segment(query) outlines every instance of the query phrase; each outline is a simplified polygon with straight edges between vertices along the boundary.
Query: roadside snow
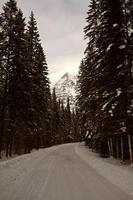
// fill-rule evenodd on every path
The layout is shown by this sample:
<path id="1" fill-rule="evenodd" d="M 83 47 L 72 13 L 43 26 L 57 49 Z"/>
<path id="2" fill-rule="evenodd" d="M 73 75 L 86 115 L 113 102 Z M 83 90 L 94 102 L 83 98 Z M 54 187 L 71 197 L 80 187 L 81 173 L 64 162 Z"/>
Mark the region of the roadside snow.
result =
<path id="1" fill-rule="evenodd" d="M 121 164 L 119 161 L 112 158 L 105 159 L 100 157 L 99 156 L 99 155 L 93 152 L 87 148 L 85 148 L 83 144 L 80 144 L 75 147 L 76 154 L 77 153 L 80 158 L 86 162 L 92 167 L 100 174 L 112 183 L 128 194 L 133 196 L 133 167 L 131 166 Z"/>
<path id="2" fill-rule="evenodd" d="M 56 146 L 46 149 L 41 149 L 30 154 L 25 155 L 12 159 L 8 161 L 4 161 L 0 163 L 0 200 L 90 200 L 132 200 L 132 196 L 128 195 L 110 182 L 111 178 L 107 175 L 109 174 L 114 177 L 112 179 L 117 179 L 119 174 L 120 181 L 122 176 L 121 169 L 119 173 L 120 167 L 115 166 L 111 165 L 100 158 L 95 154 L 88 153 L 88 150 L 84 146 L 80 144 L 68 144 Z M 126 180 L 130 178 L 127 174 L 123 173 Z M 112 170 L 111 175 L 110 172 L 111 168 Z"/>
<path id="3" fill-rule="evenodd" d="M 51 152 L 55 151 L 58 147 L 59 146 L 55 146 L 51 148 L 41 149 L 37 151 L 35 151 L 29 154 L 26 154 L 13 158 L 3 161 L 0 162 L 0 194 L 2 190 L 6 188 L 4 187 L 7 186 L 12 182 L 14 182 L 17 178 L 18 180 L 22 177 L 25 177 L 35 168 L 37 164 L 41 162 L 43 156 L 43 159 Z M 0 200 L 4 200 L 2 199 L 0 198 Z"/>
<path id="4" fill-rule="evenodd" d="M 126 47 L 126 45 L 122 45 L 118 48 L 121 49 L 125 49 Z"/>
<path id="5" fill-rule="evenodd" d="M 116 22 L 114 25 L 113 23 L 113 26 L 114 28 L 119 26 L 118 25 Z"/>
<path id="6" fill-rule="evenodd" d="M 114 44 L 110 44 L 107 48 L 106 51 L 108 52 Z"/>

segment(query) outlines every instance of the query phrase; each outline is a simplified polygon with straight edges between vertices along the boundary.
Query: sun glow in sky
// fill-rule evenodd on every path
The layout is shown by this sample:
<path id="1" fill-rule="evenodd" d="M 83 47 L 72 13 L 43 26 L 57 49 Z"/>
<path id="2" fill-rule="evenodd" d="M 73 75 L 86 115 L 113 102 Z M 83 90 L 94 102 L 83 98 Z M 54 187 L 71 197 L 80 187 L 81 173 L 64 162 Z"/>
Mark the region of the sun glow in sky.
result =
<path id="1" fill-rule="evenodd" d="M 86 24 L 85 19 L 88 6 L 90 0 L 18 0 L 18 5 L 22 10 L 27 21 L 28 20 L 31 10 L 33 10 L 36 18 L 41 39 L 42 43 L 47 59 L 48 66 L 50 79 L 52 83 L 56 82 L 65 72 L 73 73 L 77 73 L 80 62 L 83 57 L 85 48 L 86 41 L 84 41 L 84 36 L 83 29 Z M 8 1 L 5 0 L 0 0 L 0 12 L 4 3 Z"/>

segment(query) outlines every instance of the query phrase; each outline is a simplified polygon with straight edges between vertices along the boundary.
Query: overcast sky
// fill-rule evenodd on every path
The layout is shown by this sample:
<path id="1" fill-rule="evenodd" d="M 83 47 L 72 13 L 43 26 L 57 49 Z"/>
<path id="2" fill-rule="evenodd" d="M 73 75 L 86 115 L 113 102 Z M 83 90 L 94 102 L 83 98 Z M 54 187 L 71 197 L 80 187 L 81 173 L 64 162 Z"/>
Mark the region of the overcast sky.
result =
<path id="1" fill-rule="evenodd" d="M 85 49 L 85 45 L 83 29 L 86 24 L 85 19 L 88 6 L 90 0 L 18 0 L 18 5 L 22 10 L 27 20 L 30 14 L 31 10 L 33 10 L 36 18 L 42 42 L 45 52 L 49 69 L 50 78 L 51 82 L 56 82 L 65 72 L 76 73 L 78 72 L 78 68 L 81 60 L 83 58 L 83 54 Z M 5 0 L 0 0 L 0 9 L 4 3 L 8 1 Z"/>

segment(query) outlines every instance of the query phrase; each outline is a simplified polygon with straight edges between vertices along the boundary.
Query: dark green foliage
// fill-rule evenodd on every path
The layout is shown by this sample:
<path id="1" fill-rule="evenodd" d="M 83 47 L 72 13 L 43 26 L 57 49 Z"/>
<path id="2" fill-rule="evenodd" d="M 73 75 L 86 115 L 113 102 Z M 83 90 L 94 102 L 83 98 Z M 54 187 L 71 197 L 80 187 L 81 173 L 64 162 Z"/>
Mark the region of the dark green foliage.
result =
<path id="1" fill-rule="evenodd" d="M 119 154 L 118 150 L 122 145 L 124 137 L 128 138 L 128 135 L 132 135 L 133 126 L 130 124 L 133 124 L 132 95 L 133 90 L 132 71 L 133 58 L 132 53 L 132 30 L 133 26 L 132 15 L 132 8 L 131 1 L 111 0 L 96 1 L 92 0 L 90 3 L 87 20 L 87 25 L 84 30 L 85 32 L 85 38 L 89 40 L 85 53 L 85 57 L 81 63 L 80 68 L 78 85 L 79 83 L 79 95 L 78 100 L 80 116 L 80 129 L 87 139 L 87 144 L 104 156 L 112 155 L 115 147 L 117 149 L 113 155 L 118 155 L 123 157 L 123 149 L 122 148 Z M 128 151 L 128 156 L 132 160 L 131 150 L 129 155 L 130 144 L 131 138 L 125 144 L 126 148 L 125 151 Z"/>
<path id="2" fill-rule="evenodd" d="M 19 154 L 24 153 L 28 153 L 34 148 L 38 149 L 42 146 L 45 147 L 50 145 L 50 133 L 51 129 L 50 125 L 51 115 L 50 117 L 51 109 L 51 102 L 50 89 L 48 75 L 48 70 L 45 56 L 41 45 L 36 23 L 33 13 L 31 13 L 30 19 L 27 30 L 26 29 L 25 19 L 21 10 L 17 8 L 16 1 L 14 0 L 10 0 L 3 6 L 3 11 L 0 15 L 0 120 L 0 152 L 7 150 L 6 151 L 6 156 L 11 156 L 13 152 Z"/>
<path id="3" fill-rule="evenodd" d="M 69 100 L 68 98 L 66 107 L 60 100 L 57 100 L 55 89 L 53 89 L 52 102 L 52 119 L 51 123 L 52 125 L 51 138 L 52 145 L 59 144 L 74 142 L 79 141 L 79 138 L 78 133 L 79 135 L 78 128 L 78 121 L 77 114 L 74 110 L 73 113 L 70 107 Z"/>
<path id="4" fill-rule="evenodd" d="M 26 34 L 27 38 L 28 53 L 29 65 L 29 74 L 31 86 L 30 95 L 31 93 L 31 105 L 32 103 L 31 115 L 32 117 L 30 121 L 32 126 L 32 133 L 34 133 L 38 139 L 42 141 L 40 141 L 42 146 L 48 145 L 48 143 L 47 139 L 44 139 L 44 138 L 48 138 L 50 135 L 50 131 L 49 133 L 50 127 L 50 104 L 51 102 L 49 80 L 47 76 L 48 76 L 48 70 L 46 60 L 40 41 L 39 34 L 37 29 L 37 25 L 35 20 L 33 12 L 31 12 L 30 20 L 28 23 L 28 29 Z M 39 137 L 43 137 L 43 140 L 42 139 L 42 138 Z"/>
<path id="5" fill-rule="evenodd" d="M 59 131 L 60 127 L 60 106 L 58 101 L 57 100 L 56 96 L 55 89 L 53 89 L 52 100 L 52 125 L 51 138 L 52 136 L 51 141 L 52 145 L 57 144 L 58 144 L 61 142 L 59 141 L 60 139 Z"/>
<path id="6" fill-rule="evenodd" d="M 59 101 L 57 101 L 55 91 L 53 91 L 52 99 L 50 92 L 50 85 L 48 77 L 48 69 L 45 55 L 41 43 L 36 21 L 33 12 L 31 12 L 30 18 L 27 26 L 26 26 L 22 11 L 17 8 L 17 4 L 15 0 L 10 0 L 3 6 L 3 11 L 0 15 L 0 158 L 3 151 L 7 157 L 15 153 L 16 154 L 29 153 L 33 148 L 37 149 L 41 147 L 48 147 L 48 146 L 60 144 L 68 142 L 74 142 L 78 140 L 77 137 L 78 132 L 77 125 L 77 116 L 75 112 L 72 113 L 70 109 L 69 99 L 66 107 Z"/>
<path id="7" fill-rule="evenodd" d="M 3 14 L 2 12 L 0 17 L 1 25 L 1 32 L 3 33 L 3 37 L 1 43 L 1 48 L 2 52 L 1 57 L 1 70 L 3 73 L 3 84 L 1 89 L 2 95 L 1 114 L 1 126 L 0 130 L 1 138 L 0 151 L 2 151 L 3 147 L 3 143 L 5 128 L 7 127 L 8 140 L 7 143 L 9 143 L 10 147 L 10 155 L 11 153 L 13 136 L 12 131 L 12 126 L 14 122 L 15 115 L 15 111 L 11 111 L 11 106 L 10 108 L 7 106 L 9 101 L 11 101 L 9 97 L 9 94 L 11 90 L 11 81 L 13 78 L 13 72 L 16 72 L 15 66 L 16 64 L 15 59 L 16 55 L 15 42 L 16 37 L 15 37 L 17 25 L 16 25 L 18 13 L 18 8 L 17 10 L 16 2 L 12 0 L 12 1 L 7 2 L 3 8 Z M 11 117 L 12 119 L 9 118 Z"/>

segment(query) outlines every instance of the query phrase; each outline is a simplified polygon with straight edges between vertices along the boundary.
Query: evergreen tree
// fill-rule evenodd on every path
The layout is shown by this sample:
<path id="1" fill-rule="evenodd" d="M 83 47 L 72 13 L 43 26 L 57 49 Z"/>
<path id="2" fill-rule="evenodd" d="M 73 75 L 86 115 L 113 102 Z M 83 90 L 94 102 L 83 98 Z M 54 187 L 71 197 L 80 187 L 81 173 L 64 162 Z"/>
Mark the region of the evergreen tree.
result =
<path id="1" fill-rule="evenodd" d="M 49 82 L 48 75 L 48 69 L 45 56 L 40 42 L 39 35 L 33 13 L 31 13 L 31 17 L 29 23 L 27 33 L 25 27 L 25 19 L 21 10 L 17 8 L 16 0 L 10 0 L 3 6 L 3 11 L 0 16 L 0 95 L 0 116 L 1 120 L 0 125 L 0 153 L 2 150 L 6 150 L 6 156 L 11 156 L 13 152 L 19 154 L 25 152 L 25 153 L 29 152 L 33 148 L 37 148 L 37 149 L 41 146 L 50 146 L 50 133 L 51 127 L 50 123 L 51 117 L 51 99 Z"/>
<path id="2" fill-rule="evenodd" d="M 79 123 L 78 114 L 78 110 L 76 109 L 77 110 L 73 110 L 71 114 L 72 118 L 72 142 L 77 142 L 81 141 L 81 138 L 79 132 L 80 134 L 79 127 Z"/>
<path id="3" fill-rule="evenodd" d="M 99 61 L 99 65 L 97 69 L 99 76 L 97 80 L 99 84 L 98 83 L 98 88 L 100 100 L 100 103 L 98 107 L 98 113 L 100 118 L 100 124 L 99 128 L 100 128 L 99 132 L 101 132 L 104 137 L 103 140 L 106 140 L 107 136 L 107 133 L 110 134 L 121 132 L 122 129 L 125 125 L 126 114 L 125 105 L 126 98 L 125 93 L 125 67 L 124 63 L 125 59 L 125 49 L 126 45 L 125 40 L 125 35 L 123 23 L 124 17 L 123 18 L 122 6 L 120 1 L 111 1 L 107 0 L 101 2 L 100 7 L 101 8 L 100 19 L 101 22 L 99 26 L 99 36 L 96 42 L 100 52 L 97 56 Z"/>
<path id="4" fill-rule="evenodd" d="M 127 116 L 126 125 L 128 136 L 128 142 L 130 158 L 131 163 L 133 163 L 133 139 L 132 141 L 133 133 L 132 135 L 133 127 L 133 105 L 132 107 L 133 103 L 132 99 L 133 95 L 133 91 L 132 87 L 133 83 L 133 78 L 132 74 L 133 68 L 133 15 L 132 17 L 133 8 L 132 1 L 130 0 L 126 1 L 124 1 L 124 8 L 125 26 L 127 43 L 126 54 L 126 58 L 125 63 L 127 70 L 126 81 L 126 85 L 127 103 Z"/>
<path id="5" fill-rule="evenodd" d="M 50 134 L 49 129 L 50 131 L 50 101 L 51 103 L 50 96 L 50 91 L 48 75 L 48 70 L 45 56 L 43 50 L 41 46 L 39 32 L 38 32 L 36 20 L 35 20 L 33 12 L 31 12 L 30 19 L 28 23 L 27 36 L 28 52 L 29 69 L 29 73 L 31 85 L 31 98 L 32 96 L 31 102 L 32 106 L 31 113 L 31 126 L 32 132 L 36 138 L 38 142 L 37 145 L 36 143 L 37 149 L 41 143 L 44 147 L 44 145 L 48 145 L 49 141 Z"/>
<path id="6" fill-rule="evenodd" d="M 21 149 L 22 147 L 24 132 L 23 127 L 27 128 L 27 122 L 26 120 L 24 124 L 24 119 L 25 119 L 27 115 L 27 111 L 30 105 L 29 87 L 29 83 L 28 72 L 26 69 L 27 63 L 27 58 L 26 60 L 27 54 L 26 44 L 25 37 L 25 19 L 23 18 L 23 14 L 21 10 L 18 10 L 18 11 L 14 25 L 15 38 L 14 39 L 14 47 L 13 64 L 12 71 L 10 71 L 9 75 L 9 79 L 8 88 L 9 86 L 8 93 L 8 101 L 9 113 L 10 125 L 9 123 L 10 131 L 10 138 L 11 136 L 10 143 L 10 157 L 12 152 L 13 140 L 17 147 L 19 144 Z"/>
<path id="7" fill-rule="evenodd" d="M 16 17 L 18 13 L 18 11 L 16 3 L 14 0 L 9 0 L 3 7 L 3 13 L 1 13 L 0 20 L 1 31 L 3 35 L 2 37 L 1 48 L 2 52 L 1 59 L 1 72 L 4 72 L 3 77 L 3 91 L 1 109 L 1 123 L 0 132 L 1 136 L 0 145 L 0 153 L 2 149 L 4 136 L 5 132 L 5 126 L 9 126 L 7 124 L 7 122 L 11 120 L 9 120 L 9 116 L 7 107 L 8 103 L 8 98 L 9 82 L 10 74 L 12 73 L 14 65 L 14 56 L 15 54 L 14 49 L 15 31 L 15 27 Z"/>
<path id="8" fill-rule="evenodd" d="M 59 107 L 59 103 L 58 103 L 55 91 L 55 87 L 53 90 L 52 97 L 52 129 L 51 133 L 52 137 L 51 135 L 52 142 L 51 140 L 52 145 L 59 144 L 60 130 L 60 112 L 59 114 L 60 110 Z"/>
<path id="9" fill-rule="evenodd" d="M 68 143 L 72 141 L 72 115 L 71 117 L 72 112 L 71 114 L 70 104 L 69 97 L 67 100 L 67 104 L 65 110 L 65 127 L 66 129 L 65 142 Z"/>
<path id="10" fill-rule="evenodd" d="M 97 133 L 97 125 L 99 118 L 96 117 L 97 111 L 98 96 L 97 93 L 97 86 L 95 83 L 96 78 L 98 77 L 98 73 L 96 72 L 97 68 L 96 64 L 97 60 L 97 55 L 99 51 L 99 50 L 96 46 L 96 39 L 98 36 L 99 14 L 100 10 L 99 5 L 99 1 L 93 1 L 95 0 L 91 1 L 89 6 L 89 10 L 87 13 L 88 17 L 86 18 L 87 22 L 87 25 L 84 30 L 85 32 L 85 38 L 89 40 L 85 53 L 85 59 L 83 59 L 80 66 L 78 82 L 79 92 L 78 102 L 80 110 L 79 109 L 80 115 L 80 130 L 81 134 L 86 135 L 86 132 L 93 132 L 93 135 Z"/>
<path id="11" fill-rule="evenodd" d="M 0 120 L 1 118 L 0 122 L 0 126 L 2 130 L 2 132 L 0 134 L 0 142 L 1 140 L 0 145 L 0 157 L 1 159 L 1 154 L 3 142 L 3 127 L 2 129 L 3 123 L 2 125 L 3 121 L 3 115 L 2 111 L 3 105 L 2 107 L 3 101 L 3 95 L 4 89 L 3 85 L 4 87 L 5 77 L 4 79 L 5 74 L 3 66 L 3 42 L 4 34 L 2 29 L 0 29 Z M 2 25 L 2 19 L 0 15 L 0 28 Z"/>
<path id="12" fill-rule="evenodd" d="M 1 16 L 1 27 L 4 34 L 2 42 L 2 51 L 3 59 L 1 68 L 6 73 L 2 75 L 4 78 L 3 89 L 4 87 L 2 98 L 3 96 L 3 101 L 1 114 L 3 119 L 2 124 L 3 134 L 5 128 L 5 140 L 4 140 L 6 148 L 6 156 L 10 155 L 11 156 L 13 148 L 14 143 L 15 152 L 18 153 L 24 148 L 24 138 L 27 133 L 29 119 L 28 118 L 28 111 L 30 107 L 30 92 L 29 94 L 30 88 L 29 75 L 27 67 L 28 67 L 27 56 L 27 48 L 25 34 L 25 21 L 22 11 L 18 9 L 15 1 L 8 1 L 3 8 L 4 10 Z M 6 120 L 6 123 L 3 122 Z"/>
<path id="13" fill-rule="evenodd" d="M 52 122 L 51 120 L 52 128 L 52 145 L 62 144 L 67 143 L 78 141 L 79 141 L 78 122 L 77 115 L 76 117 L 76 112 L 72 112 L 70 108 L 69 97 L 67 100 L 67 105 L 64 105 L 61 101 L 57 99 L 55 89 L 53 89 L 52 100 Z"/>
<path id="14" fill-rule="evenodd" d="M 59 128 L 60 134 L 60 143 L 62 144 L 66 142 L 66 138 L 67 132 L 66 128 L 65 113 L 65 107 L 63 103 L 64 102 L 60 102 L 60 130 Z"/>
<path id="15" fill-rule="evenodd" d="M 131 38 L 131 34 L 127 33 L 129 30 L 129 25 L 131 28 L 131 16 L 129 11 L 124 13 L 124 4 L 128 5 L 130 1 L 108 0 L 101 1 L 97 0 L 98 1 L 91 1 L 88 13 L 87 22 L 88 24 L 85 29 L 85 38 L 89 39 L 85 53 L 85 57 L 84 62 L 81 63 L 79 75 L 79 88 L 80 94 L 79 96 L 80 118 L 81 129 L 86 133 L 91 143 L 91 147 L 96 149 L 104 156 L 110 154 L 123 157 L 123 144 L 125 143 L 127 149 L 127 135 L 129 132 L 129 124 L 131 124 L 131 109 L 129 108 L 132 104 L 131 99 L 132 88 L 131 73 L 132 64 L 131 47 L 133 45 L 129 45 L 129 38 Z M 121 153 L 117 150 L 121 147 Z M 127 10 L 131 10 L 130 5 Z M 130 15 L 127 18 L 127 13 Z"/>

